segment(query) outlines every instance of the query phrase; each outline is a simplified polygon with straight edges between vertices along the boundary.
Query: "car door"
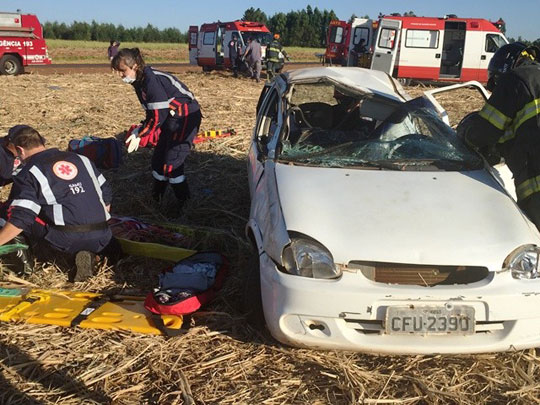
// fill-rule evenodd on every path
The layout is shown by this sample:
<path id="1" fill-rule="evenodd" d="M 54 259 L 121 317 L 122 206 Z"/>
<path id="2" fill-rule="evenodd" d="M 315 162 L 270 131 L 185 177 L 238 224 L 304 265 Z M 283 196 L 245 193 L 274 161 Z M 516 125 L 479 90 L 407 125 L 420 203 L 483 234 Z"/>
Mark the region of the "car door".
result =
<path id="1" fill-rule="evenodd" d="M 281 211 L 275 175 L 275 150 L 278 138 L 283 126 L 283 104 L 280 90 L 277 84 L 271 86 L 267 85 L 263 91 L 259 102 L 257 119 L 248 158 L 248 176 L 251 198 L 250 221 L 249 226 L 258 233 L 256 237 L 259 252 L 265 251 L 268 255 L 276 260 L 280 260 L 282 249 L 289 241 Z"/>
<path id="2" fill-rule="evenodd" d="M 391 75 L 393 73 L 400 37 L 402 23 L 400 20 L 386 19 L 382 19 L 379 28 L 372 61 L 371 69 L 383 71 Z"/>

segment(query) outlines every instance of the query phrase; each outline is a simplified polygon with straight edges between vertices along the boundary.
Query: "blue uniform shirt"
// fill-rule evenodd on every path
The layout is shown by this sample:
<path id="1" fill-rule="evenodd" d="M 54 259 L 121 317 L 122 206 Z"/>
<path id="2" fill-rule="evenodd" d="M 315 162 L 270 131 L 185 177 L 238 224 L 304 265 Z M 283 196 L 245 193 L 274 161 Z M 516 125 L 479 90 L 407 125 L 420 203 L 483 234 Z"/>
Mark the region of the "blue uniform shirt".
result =
<path id="1" fill-rule="evenodd" d="M 194 96 L 185 85 L 174 76 L 167 73 L 156 70 L 148 66 L 144 68 L 143 80 L 134 82 L 133 85 L 139 100 L 141 104 L 146 111 L 146 117 L 138 136 L 143 136 L 159 128 L 172 113 L 179 116 L 185 116 L 200 109 L 199 105 Z"/>
<path id="2" fill-rule="evenodd" d="M 100 241 L 99 245 L 106 244 L 112 235 L 108 228 L 84 233 L 76 232 L 64 232 L 61 227 L 69 226 L 99 224 L 106 221 L 111 217 L 105 207 L 112 201 L 112 194 L 110 188 L 103 175 L 98 172 L 94 165 L 87 157 L 70 152 L 62 152 L 54 148 L 42 151 L 30 157 L 18 175 L 14 177 L 14 181 L 11 194 L 12 201 L 9 210 L 8 221 L 15 226 L 30 234 L 37 216 L 48 225 L 48 233 L 44 238 L 61 250 L 70 250 L 71 240 L 89 238 Z"/>

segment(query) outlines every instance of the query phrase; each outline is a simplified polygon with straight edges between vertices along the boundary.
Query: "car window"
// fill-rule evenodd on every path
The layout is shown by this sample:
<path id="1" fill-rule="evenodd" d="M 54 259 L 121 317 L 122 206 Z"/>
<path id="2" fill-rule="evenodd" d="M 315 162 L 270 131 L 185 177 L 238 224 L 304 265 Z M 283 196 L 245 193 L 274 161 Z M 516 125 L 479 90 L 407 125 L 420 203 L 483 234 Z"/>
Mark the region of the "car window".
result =
<path id="1" fill-rule="evenodd" d="M 256 131 L 257 136 L 259 140 L 265 137 L 270 139 L 275 132 L 278 125 L 278 121 L 279 117 L 278 113 L 279 111 L 279 99 L 277 91 L 275 89 L 271 89 L 267 95 L 261 107 L 261 111 L 259 115 L 259 120 L 258 125 Z"/>
<path id="2" fill-rule="evenodd" d="M 482 160 L 462 142 L 458 139 L 454 130 L 442 121 L 432 107 L 421 98 L 415 99 L 405 103 L 397 103 L 389 99 L 367 95 L 355 94 L 345 88 L 328 82 L 326 83 L 295 85 L 292 91 L 291 100 L 287 113 L 288 131 L 282 135 L 279 160 L 316 166 L 337 167 L 358 166 L 405 170 L 462 170 L 482 167 Z"/>

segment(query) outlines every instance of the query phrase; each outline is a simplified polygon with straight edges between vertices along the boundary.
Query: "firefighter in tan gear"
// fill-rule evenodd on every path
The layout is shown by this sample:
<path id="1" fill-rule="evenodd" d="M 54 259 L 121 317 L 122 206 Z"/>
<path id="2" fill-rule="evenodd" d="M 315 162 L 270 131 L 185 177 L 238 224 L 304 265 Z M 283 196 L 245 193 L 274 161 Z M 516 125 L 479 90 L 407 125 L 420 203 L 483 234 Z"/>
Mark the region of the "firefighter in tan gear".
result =
<path id="1" fill-rule="evenodd" d="M 274 39 L 268 46 L 266 50 L 267 70 L 267 81 L 271 81 L 277 73 L 281 72 L 285 62 L 285 59 L 290 60 L 287 54 L 279 41 L 280 35 L 278 34 L 274 34 Z"/>
<path id="2" fill-rule="evenodd" d="M 489 79 L 488 88 L 493 93 L 480 112 L 471 114 L 463 119 L 457 130 L 459 135 L 470 145 L 484 152 L 490 148 L 502 156 L 513 174 L 519 206 L 540 230 L 540 62 L 540 50 L 535 47 L 527 47 L 519 42 L 502 46 L 495 54 L 488 67 Z"/>

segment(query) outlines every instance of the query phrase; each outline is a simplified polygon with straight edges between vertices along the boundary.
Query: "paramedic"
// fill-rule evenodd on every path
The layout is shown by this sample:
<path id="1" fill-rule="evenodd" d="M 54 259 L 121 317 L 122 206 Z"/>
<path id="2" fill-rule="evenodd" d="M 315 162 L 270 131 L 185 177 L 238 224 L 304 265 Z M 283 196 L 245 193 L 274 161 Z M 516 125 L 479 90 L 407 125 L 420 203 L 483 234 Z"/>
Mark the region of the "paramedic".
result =
<path id="1" fill-rule="evenodd" d="M 141 137 L 150 136 L 159 129 L 161 133 L 153 154 L 151 163 L 153 180 L 152 197 L 157 202 L 161 201 L 169 183 L 177 199 L 179 211 L 190 196 L 188 184 L 184 174 L 184 163 L 191 150 L 193 140 L 199 129 L 202 117 L 199 104 L 186 85 L 170 74 L 156 70 L 146 65 L 138 48 L 125 48 L 120 50 L 111 63 L 112 68 L 120 74 L 124 82 L 132 85 L 139 100 L 146 112 L 146 117 L 141 126 L 135 129 L 127 139 L 128 153 L 137 150 Z"/>
<path id="2" fill-rule="evenodd" d="M 241 50 L 241 45 L 239 41 L 236 33 L 232 33 L 232 38 L 228 45 L 229 51 L 229 58 L 233 72 L 233 75 L 235 78 L 238 77 L 238 72 L 240 60 Z"/>
<path id="3" fill-rule="evenodd" d="M 267 82 L 271 81 L 275 76 L 275 75 L 281 71 L 283 67 L 285 62 L 285 57 L 288 61 L 290 59 L 279 41 L 280 35 L 276 33 L 274 35 L 274 39 L 268 46 L 266 50 L 267 68 Z"/>
<path id="4" fill-rule="evenodd" d="M 34 244 L 40 244 L 68 254 L 75 258 L 75 274 L 69 275 L 74 281 L 81 281 L 92 275 L 97 253 L 105 253 L 112 240 L 112 234 L 107 223 L 112 196 L 111 191 L 103 175 L 99 173 L 92 162 L 86 157 L 70 152 L 64 152 L 54 148 L 46 149 L 44 138 L 34 129 L 25 125 L 18 125 L 9 130 L 9 147 L 24 164 L 21 170 L 13 179 L 13 185 L 9 199 L 10 203 L 7 213 L 7 222 L 0 231 L 0 245 L 4 245 L 22 233 Z"/>
<path id="5" fill-rule="evenodd" d="M 540 230 L 540 62 L 540 50 L 535 47 L 528 47 L 518 42 L 502 46 L 493 56 L 488 67 L 489 80 L 487 88 L 493 92 L 480 112 L 471 114 L 463 119 L 457 128 L 458 134 L 470 145 L 481 150 L 492 146 L 503 158 L 513 174 L 518 204 Z"/>
<path id="6" fill-rule="evenodd" d="M 252 37 L 249 37 L 248 41 L 248 45 L 243 56 L 247 63 L 248 67 L 248 71 L 251 79 L 255 79 L 257 83 L 260 81 L 260 75 L 262 67 L 261 63 L 262 59 L 262 51 L 260 43 Z"/>

